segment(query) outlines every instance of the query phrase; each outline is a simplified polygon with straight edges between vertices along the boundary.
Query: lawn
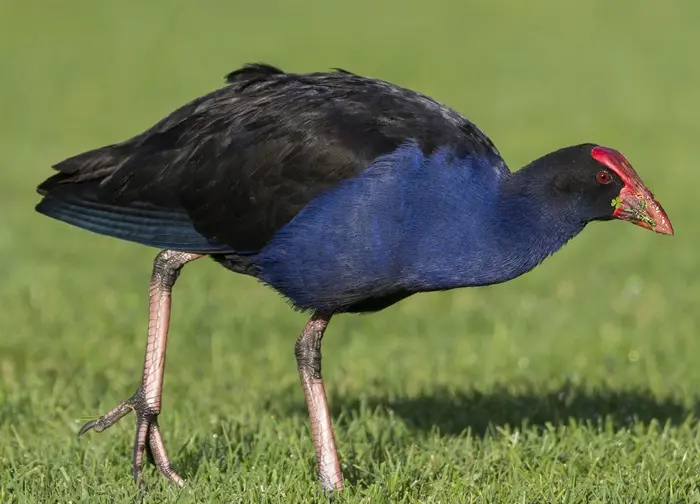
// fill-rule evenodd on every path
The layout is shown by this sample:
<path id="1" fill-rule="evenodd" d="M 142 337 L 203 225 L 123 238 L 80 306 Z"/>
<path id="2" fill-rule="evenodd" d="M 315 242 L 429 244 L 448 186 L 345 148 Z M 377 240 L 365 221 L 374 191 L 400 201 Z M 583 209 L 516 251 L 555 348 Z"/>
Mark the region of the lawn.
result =
<path id="1" fill-rule="evenodd" d="M 618 222 L 592 225 L 556 255 L 526 276 L 499 286 L 416 296 L 372 316 L 340 316 L 333 320 L 324 340 L 324 373 L 348 490 L 333 502 L 700 503 L 700 340 L 699 229 L 697 149 L 700 136 L 700 66 L 698 62 L 700 3 L 690 0 L 668 3 L 634 0 L 462 2 L 458 1 L 243 2 L 0 1 L 0 457 L 0 503 L 128 502 L 143 496 L 144 502 L 325 502 L 314 481 L 314 456 L 293 352 L 294 342 L 306 319 L 274 293 L 250 279 L 232 275 L 210 261 L 188 265 L 177 285 L 160 424 L 175 468 L 188 480 L 183 491 L 170 487 L 148 466 L 148 492 L 140 496 L 130 477 L 133 415 L 105 433 L 75 437 L 80 425 L 132 394 L 140 379 L 147 318 L 148 277 L 155 250 L 90 234 L 35 214 L 35 186 L 49 174 L 52 162 L 138 133 L 181 104 L 222 84 L 224 74 L 248 61 L 265 61 L 295 72 L 341 67 L 418 89 L 462 111 L 491 136 L 513 169 L 560 146 L 593 141 L 624 151 L 664 205 L 677 231 L 673 239 Z"/>

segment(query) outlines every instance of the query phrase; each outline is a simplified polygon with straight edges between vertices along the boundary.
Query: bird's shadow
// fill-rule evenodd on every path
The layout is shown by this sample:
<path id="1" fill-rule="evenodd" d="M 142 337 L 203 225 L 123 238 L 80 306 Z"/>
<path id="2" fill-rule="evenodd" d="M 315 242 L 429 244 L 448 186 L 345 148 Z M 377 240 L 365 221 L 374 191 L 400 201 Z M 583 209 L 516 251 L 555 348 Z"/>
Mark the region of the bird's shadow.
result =
<path id="1" fill-rule="evenodd" d="M 517 393 L 504 387 L 484 393 L 473 390 L 457 391 L 444 389 L 409 397 L 393 396 L 330 396 L 329 401 L 335 425 L 340 429 L 369 412 L 379 415 L 392 415 L 401 419 L 409 429 L 446 436 L 459 436 L 466 433 L 482 438 L 494 435 L 502 428 L 543 428 L 568 425 L 572 422 L 619 431 L 635 424 L 649 425 L 652 421 L 661 424 L 679 425 L 697 418 L 700 413 L 700 403 L 696 400 L 684 402 L 673 398 L 655 396 L 651 391 L 637 390 L 592 389 L 583 385 L 566 384 L 561 387 L 547 392 L 523 389 Z M 296 401 L 297 394 L 285 394 L 267 401 L 267 408 L 272 415 L 308 417 L 303 399 Z M 181 454 L 177 463 L 186 473 L 194 474 L 203 459 L 212 456 L 212 447 L 200 446 L 197 450 Z M 369 484 L 364 475 L 350 471 L 345 477 L 350 484 L 363 486 Z M 309 450 L 309 458 L 312 465 L 313 451 Z"/>
<path id="2" fill-rule="evenodd" d="M 700 405 L 695 399 L 691 403 L 668 397 L 659 397 L 646 390 L 591 389 L 581 385 L 566 384 L 559 388 L 545 392 L 532 389 L 516 392 L 501 388 L 487 392 L 439 390 L 435 392 L 411 397 L 332 397 L 330 401 L 333 418 L 345 418 L 357 416 L 357 411 L 364 409 L 383 411 L 401 418 L 409 428 L 424 431 L 436 431 L 443 435 L 454 436 L 468 432 L 475 436 L 482 437 L 492 434 L 500 427 L 522 428 L 526 426 L 536 428 L 567 425 L 572 421 L 595 426 L 604 424 L 616 430 L 628 427 L 633 423 L 649 424 L 654 421 L 664 424 L 678 425 L 700 414 Z M 290 405 L 287 414 L 307 414 L 302 405 Z"/>

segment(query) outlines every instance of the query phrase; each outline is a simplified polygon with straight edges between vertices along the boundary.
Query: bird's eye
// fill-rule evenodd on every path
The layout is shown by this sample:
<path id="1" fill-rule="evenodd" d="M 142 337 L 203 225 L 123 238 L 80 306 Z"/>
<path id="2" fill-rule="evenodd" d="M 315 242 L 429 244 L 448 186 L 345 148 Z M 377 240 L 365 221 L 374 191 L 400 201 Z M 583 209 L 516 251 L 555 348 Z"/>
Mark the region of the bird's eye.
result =
<path id="1" fill-rule="evenodd" d="M 600 171 L 596 174 L 596 179 L 599 184 L 608 184 L 612 182 L 612 178 L 609 172 L 604 170 Z"/>

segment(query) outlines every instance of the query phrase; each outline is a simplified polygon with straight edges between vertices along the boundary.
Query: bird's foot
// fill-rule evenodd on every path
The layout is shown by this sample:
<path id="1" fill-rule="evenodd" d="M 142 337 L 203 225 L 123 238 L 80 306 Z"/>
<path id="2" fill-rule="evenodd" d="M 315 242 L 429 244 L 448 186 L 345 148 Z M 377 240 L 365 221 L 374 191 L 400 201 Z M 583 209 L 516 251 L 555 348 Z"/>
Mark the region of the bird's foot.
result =
<path id="1" fill-rule="evenodd" d="M 162 474 L 171 482 L 179 487 L 184 486 L 184 481 L 171 467 L 157 422 L 158 412 L 148 405 L 141 386 L 135 394 L 96 420 L 88 422 L 80 429 L 78 435 L 81 436 L 90 430 L 101 432 L 115 424 L 132 410 L 136 412 L 136 437 L 133 452 L 133 479 L 138 482 L 142 470 L 144 452 L 153 461 L 158 471 Z"/>

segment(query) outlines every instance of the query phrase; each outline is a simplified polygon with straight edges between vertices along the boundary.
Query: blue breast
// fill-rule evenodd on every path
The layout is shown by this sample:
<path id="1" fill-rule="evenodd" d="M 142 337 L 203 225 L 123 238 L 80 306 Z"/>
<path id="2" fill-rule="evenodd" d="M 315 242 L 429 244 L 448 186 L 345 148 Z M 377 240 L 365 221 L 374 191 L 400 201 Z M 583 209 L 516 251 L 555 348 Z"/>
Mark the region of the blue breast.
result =
<path id="1" fill-rule="evenodd" d="M 408 143 L 392 153 L 377 159 L 358 177 L 347 180 L 311 201 L 290 223 L 283 227 L 258 256 L 259 278 L 286 296 L 298 308 L 333 312 L 346 310 L 363 300 L 409 293 L 502 282 L 528 271 L 561 246 L 569 237 L 550 236 L 544 221 L 524 198 L 511 197 L 504 203 L 500 190 L 502 183 L 511 175 L 501 160 L 457 156 L 447 148 L 438 149 L 428 156 L 415 143 Z"/>

